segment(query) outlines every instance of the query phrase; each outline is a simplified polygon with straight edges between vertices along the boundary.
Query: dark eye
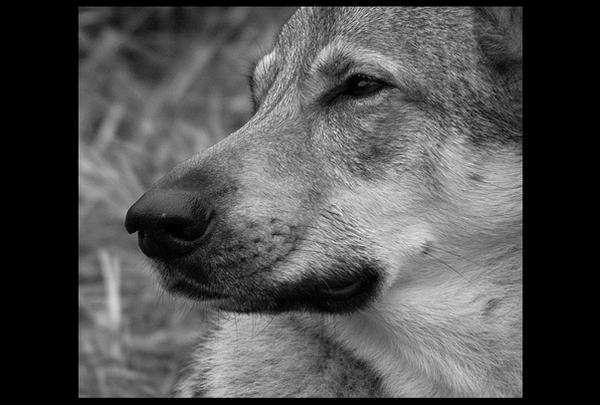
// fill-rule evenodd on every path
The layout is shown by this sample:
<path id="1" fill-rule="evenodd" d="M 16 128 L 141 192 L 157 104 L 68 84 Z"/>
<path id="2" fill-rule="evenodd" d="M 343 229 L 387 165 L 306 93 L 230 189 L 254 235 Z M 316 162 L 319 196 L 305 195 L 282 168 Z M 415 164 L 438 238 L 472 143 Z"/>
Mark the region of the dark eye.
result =
<path id="1" fill-rule="evenodd" d="M 358 74 L 352 76 L 346 80 L 342 87 L 340 94 L 347 95 L 356 98 L 362 98 L 374 95 L 387 86 L 387 83 L 367 75 Z"/>

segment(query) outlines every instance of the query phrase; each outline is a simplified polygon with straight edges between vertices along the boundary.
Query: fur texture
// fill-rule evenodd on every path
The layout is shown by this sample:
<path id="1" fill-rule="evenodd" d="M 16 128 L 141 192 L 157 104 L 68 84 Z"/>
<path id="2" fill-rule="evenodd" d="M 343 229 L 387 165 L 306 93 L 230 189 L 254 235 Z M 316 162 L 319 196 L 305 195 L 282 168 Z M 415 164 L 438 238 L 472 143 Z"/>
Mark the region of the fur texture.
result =
<path id="1" fill-rule="evenodd" d="M 158 190 L 183 189 L 197 193 L 198 202 L 217 207 L 217 227 L 206 244 L 184 258 L 160 260 L 161 277 L 168 289 L 176 280 L 223 293 L 227 298 L 208 302 L 217 311 L 214 332 L 200 344 L 186 376 L 179 385 L 179 396 L 317 396 L 484 397 L 520 396 L 522 388 L 521 195 L 521 10 L 517 9 L 422 8 L 301 8 L 281 30 L 273 50 L 257 64 L 252 82 L 256 113 L 243 128 L 202 154 L 182 163 L 153 188 Z"/>

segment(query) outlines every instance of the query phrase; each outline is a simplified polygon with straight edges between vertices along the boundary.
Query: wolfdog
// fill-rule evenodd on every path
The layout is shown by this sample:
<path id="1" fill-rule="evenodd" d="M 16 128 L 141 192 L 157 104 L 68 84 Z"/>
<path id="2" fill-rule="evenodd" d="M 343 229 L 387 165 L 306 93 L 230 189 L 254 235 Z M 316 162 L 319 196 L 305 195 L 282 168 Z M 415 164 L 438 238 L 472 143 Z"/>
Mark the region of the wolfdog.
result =
<path id="1" fill-rule="evenodd" d="M 131 206 L 125 222 L 128 233 L 138 232 L 140 249 L 154 261 L 161 284 L 169 291 L 208 305 L 216 312 L 214 329 L 201 341 L 187 375 L 178 385 L 178 396 L 280 396 L 501 397 L 522 395 L 522 161 L 521 40 L 522 12 L 520 8 L 300 8 L 282 28 L 272 49 L 254 67 L 251 82 L 255 113 L 242 128 L 209 149 L 178 165 Z"/>

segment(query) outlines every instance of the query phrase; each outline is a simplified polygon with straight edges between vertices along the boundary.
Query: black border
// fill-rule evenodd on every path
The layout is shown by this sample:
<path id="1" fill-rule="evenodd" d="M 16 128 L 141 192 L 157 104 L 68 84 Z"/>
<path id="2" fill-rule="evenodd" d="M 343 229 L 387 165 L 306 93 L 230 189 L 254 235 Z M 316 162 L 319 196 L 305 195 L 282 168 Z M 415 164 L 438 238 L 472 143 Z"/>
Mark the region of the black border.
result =
<path id="1" fill-rule="evenodd" d="M 19 85 L 20 104 L 18 96 L 11 100 L 11 109 L 25 114 L 20 123 L 23 146 L 5 148 L 9 157 L 20 157 L 8 168 L 7 177 L 17 177 L 16 185 L 5 191 L 5 198 L 14 198 L 14 219 L 20 221 L 14 240 L 21 251 L 16 255 L 8 248 L 6 256 L 18 258 L 4 268 L 19 270 L 23 277 L 19 284 L 7 285 L 9 293 L 15 294 L 10 312 L 30 329 L 29 333 L 15 331 L 24 347 L 20 352 L 31 359 L 20 360 L 24 371 L 14 371 L 25 383 L 24 395 L 77 398 L 78 354 L 77 348 L 78 320 L 78 218 L 77 214 L 78 184 L 78 59 L 77 22 L 79 5 L 44 7 L 37 6 L 14 17 L 17 22 L 16 33 L 23 38 L 33 28 L 35 41 L 18 41 L 17 46 L 25 55 L 16 55 L 9 64 L 22 74 L 29 67 L 26 79 L 33 88 L 27 92 Z M 560 253 L 562 236 L 559 228 L 563 213 L 553 199 L 567 199 L 557 166 L 570 164 L 565 154 L 570 140 L 574 141 L 575 134 L 563 134 L 556 124 L 557 117 L 548 112 L 558 111 L 548 105 L 555 102 L 565 103 L 554 91 L 565 83 L 564 77 L 549 77 L 549 67 L 570 48 L 555 30 L 568 31 L 576 21 L 563 16 L 548 16 L 550 9 L 524 5 L 524 128 L 523 143 L 524 277 L 523 398 L 550 394 L 555 398 L 560 387 L 565 385 L 573 371 L 559 362 L 570 353 L 570 342 L 556 340 L 571 334 L 572 325 L 558 309 L 563 306 L 561 301 L 568 300 L 567 285 L 548 285 L 555 279 L 568 281 L 578 269 L 562 267 L 554 255 Z M 34 137 L 35 145 L 26 144 Z M 574 73 L 570 78 L 579 79 Z"/>

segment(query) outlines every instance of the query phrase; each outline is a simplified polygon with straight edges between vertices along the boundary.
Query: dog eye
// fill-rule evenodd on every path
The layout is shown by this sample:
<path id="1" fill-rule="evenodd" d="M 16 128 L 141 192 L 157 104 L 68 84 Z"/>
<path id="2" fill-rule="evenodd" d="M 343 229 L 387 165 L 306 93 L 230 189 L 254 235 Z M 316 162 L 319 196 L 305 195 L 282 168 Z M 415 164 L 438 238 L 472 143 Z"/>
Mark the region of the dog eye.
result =
<path id="1" fill-rule="evenodd" d="M 365 98 L 374 95 L 387 86 L 387 83 L 367 75 L 357 74 L 347 79 L 343 86 L 341 93 L 342 94 L 356 98 Z"/>

